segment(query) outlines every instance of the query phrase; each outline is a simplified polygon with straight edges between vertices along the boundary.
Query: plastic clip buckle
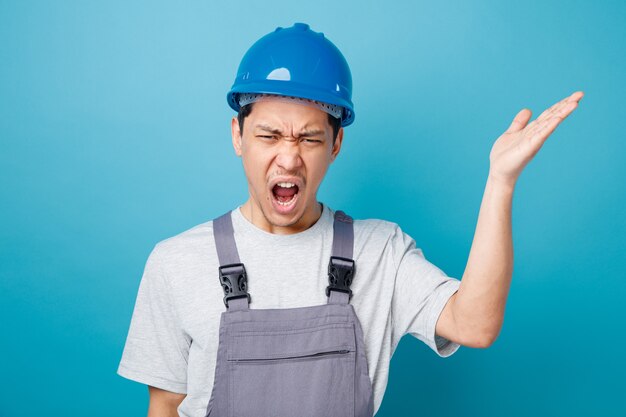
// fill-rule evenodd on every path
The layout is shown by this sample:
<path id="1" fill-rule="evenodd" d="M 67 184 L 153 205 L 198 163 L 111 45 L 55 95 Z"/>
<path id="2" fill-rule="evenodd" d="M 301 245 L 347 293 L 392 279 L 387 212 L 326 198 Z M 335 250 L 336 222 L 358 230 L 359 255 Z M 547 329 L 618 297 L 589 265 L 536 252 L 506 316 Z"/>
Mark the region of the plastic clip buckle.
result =
<path id="1" fill-rule="evenodd" d="M 233 299 L 244 298 L 244 297 L 248 298 L 248 303 L 250 303 L 251 298 L 247 291 L 247 276 L 245 268 L 242 263 L 232 264 L 221 266 L 219 267 L 220 281 L 225 294 L 224 299 L 224 303 L 228 309 L 228 301 Z"/>
<path id="2" fill-rule="evenodd" d="M 329 284 L 326 289 L 326 294 L 329 298 L 331 290 L 348 293 L 350 298 L 352 294 L 350 287 L 354 276 L 355 264 L 354 260 L 346 258 L 331 256 L 328 268 Z"/>

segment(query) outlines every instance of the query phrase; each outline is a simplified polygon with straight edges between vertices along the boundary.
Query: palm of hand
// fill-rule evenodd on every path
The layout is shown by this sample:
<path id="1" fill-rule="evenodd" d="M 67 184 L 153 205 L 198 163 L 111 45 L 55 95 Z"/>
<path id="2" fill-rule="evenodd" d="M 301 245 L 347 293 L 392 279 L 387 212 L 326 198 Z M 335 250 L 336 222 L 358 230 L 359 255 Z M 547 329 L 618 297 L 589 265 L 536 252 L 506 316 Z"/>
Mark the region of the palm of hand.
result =
<path id="1" fill-rule="evenodd" d="M 536 154 L 556 127 L 577 107 L 578 103 L 583 96 L 583 92 L 578 91 L 558 102 L 546 110 L 533 122 L 528 123 L 532 114 L 531 110 L 525 109 L 521 110 L 515 117 L 509 128 L 495 142 L 490 153 L 490 176 L 494 179 L 510 185 L 514 185 L 522 170 Z"/>

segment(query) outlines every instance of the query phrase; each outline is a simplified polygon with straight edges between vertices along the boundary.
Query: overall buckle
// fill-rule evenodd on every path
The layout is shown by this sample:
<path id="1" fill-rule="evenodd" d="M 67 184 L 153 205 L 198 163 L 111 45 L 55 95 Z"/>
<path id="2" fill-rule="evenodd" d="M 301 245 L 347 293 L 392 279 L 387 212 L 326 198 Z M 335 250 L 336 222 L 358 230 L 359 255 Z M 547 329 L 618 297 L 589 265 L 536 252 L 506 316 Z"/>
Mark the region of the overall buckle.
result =
<path id="1" fill-rule="evenodd" d="M 234 299 L 242 298 L 246 297 L 250 304 L 251 298 L 247 291 L 247 274 L 243 263 L 239 263 L 235 264 L 230 264 L 219 267 L 220 282 L 224 291 L 224 303 L 228 309 L 228 301 Z"/>
<path id="2" fill-rule="evenodd" d="M 348 293 L 350 298 L 352 294 L 350 287 L 354 276 L 355 264 L 354 260 L 341 257 L 331 256 L 328 268 L 329 284 L 326 289 L 326 293 L 327 297 L 330 297 L 330 290 Z"/>

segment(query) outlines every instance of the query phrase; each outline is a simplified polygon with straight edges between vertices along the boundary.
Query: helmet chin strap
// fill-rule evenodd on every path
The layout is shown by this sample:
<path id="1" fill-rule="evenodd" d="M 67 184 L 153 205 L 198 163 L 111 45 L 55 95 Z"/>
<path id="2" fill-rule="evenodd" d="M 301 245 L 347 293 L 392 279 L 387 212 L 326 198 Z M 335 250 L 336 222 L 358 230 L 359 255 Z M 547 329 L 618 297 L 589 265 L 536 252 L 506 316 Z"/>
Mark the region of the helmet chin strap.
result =
<path id="1" fill-rule="evenodd" d="M 242 107 L 248 104 L 260 101 L 273 101 L 273 100 L 304 105 L 311 107 L 317 108 L 327 113 L 336 118 L 341 118 L 343 110 L 341 106 L 330 104 L 308 99 L 296 97 L 271 94 L 241 93 L 238 96 L 239 105 Z"/>

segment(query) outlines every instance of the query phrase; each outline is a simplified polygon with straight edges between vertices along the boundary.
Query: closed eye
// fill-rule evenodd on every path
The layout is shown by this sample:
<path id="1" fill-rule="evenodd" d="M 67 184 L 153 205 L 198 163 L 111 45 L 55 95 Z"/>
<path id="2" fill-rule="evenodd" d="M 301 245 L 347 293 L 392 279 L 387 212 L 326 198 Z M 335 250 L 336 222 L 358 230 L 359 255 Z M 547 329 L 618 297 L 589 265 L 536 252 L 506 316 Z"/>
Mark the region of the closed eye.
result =
<path id="1" fill-rule="evenodd" d="M 310 144 L 314 144 L 323 143 L 323 140 L 307 138 L 305 137 L 301 139 L 299 139 L 303 142 L 309 143 Z M 256 137 L 265 140 L 277 140 L 279 136 L 275 135 L 256 135 Z"/>

